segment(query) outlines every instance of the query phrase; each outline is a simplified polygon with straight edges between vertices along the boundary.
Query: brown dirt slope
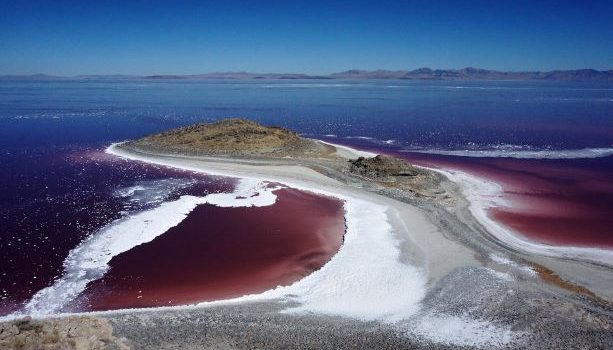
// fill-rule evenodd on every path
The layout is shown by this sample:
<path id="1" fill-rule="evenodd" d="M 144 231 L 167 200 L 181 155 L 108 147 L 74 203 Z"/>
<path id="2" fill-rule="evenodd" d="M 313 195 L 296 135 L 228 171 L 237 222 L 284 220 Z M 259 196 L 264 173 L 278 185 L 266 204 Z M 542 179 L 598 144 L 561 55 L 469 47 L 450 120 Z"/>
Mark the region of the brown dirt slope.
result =
<path id="1" fill-rule="evenodd" d="M 199 124 L 175 129 L 145 137 L 135 141 L 129 142 L 126 146 L 158 152 L 187 154 L 194 155 L 271 157 L 275 158 L 286 157 L 326 157 L 332 150 L 328 147 L 312 140 L 302 138 L 296 133 L 285 128 L 263 126 L 255 122 L 243 119 L 233 118 L 210 123 Z"/>

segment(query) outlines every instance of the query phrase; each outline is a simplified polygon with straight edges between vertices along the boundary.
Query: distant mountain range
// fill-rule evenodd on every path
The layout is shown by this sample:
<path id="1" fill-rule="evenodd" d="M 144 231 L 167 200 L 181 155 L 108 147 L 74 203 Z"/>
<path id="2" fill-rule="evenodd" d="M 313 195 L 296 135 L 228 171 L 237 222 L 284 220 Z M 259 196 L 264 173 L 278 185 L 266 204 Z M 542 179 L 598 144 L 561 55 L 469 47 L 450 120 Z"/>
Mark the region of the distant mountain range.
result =
<path id="1" fill-rule="evenodd" d="M 378 70 L 374 71 L 351 70 L 339 73 L 332 74 L 331 77 L 335 78 L 350 79 L 402 79 L 425 80 L 562 80 L 566 81 L 575 80 L 590 80 L 613 81 L 613 70 L 601 71 L 591 69 L 569 70 L 560 70 L 544 72 L 537 71 L 515 72 L 507 72 L 474 68 L 456 69 L 438 69 L 422 68 L 410 71 L 403 70 L 397 71 Z"/>
<path id="2" fill-rule="evenodd" d="M 26 75 L 0 75 L 0 80 L 105 80 L 114 79 L 177 80 L 181 79 L 188 80 L 203 80 L 226 79 L 244 80 L 257 79 L 353 79 L 357 80 L 372 79 L 438 80 L 536 80 L 559 81 L 613 81 L 613 70 L 601 71 L 591 69 L 542 71 L 507 72 L 474 68 L 469 68 L 459 69 L 439 69 L 421 68 L 413 70 L 376 70 L 372 71 L 360 70 L 352 70 L 326 75 L 288 74 L 269 73 L 261 74 L 242 72 L 225 72 L 190 75 L 149 75 L 145 76 L 133 75 L 81 75 L 70 77 L 54 76 L 42 74 Z"/>

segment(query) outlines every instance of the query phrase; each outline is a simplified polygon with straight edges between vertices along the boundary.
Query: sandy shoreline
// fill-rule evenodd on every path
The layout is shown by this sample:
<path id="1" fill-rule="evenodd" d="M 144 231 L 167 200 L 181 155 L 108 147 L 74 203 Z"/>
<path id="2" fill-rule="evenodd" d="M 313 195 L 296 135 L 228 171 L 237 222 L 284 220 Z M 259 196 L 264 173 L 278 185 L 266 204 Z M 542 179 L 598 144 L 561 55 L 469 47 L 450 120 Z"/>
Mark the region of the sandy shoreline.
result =
<path id="1" fill-rule="evenodd" d="M 129 159 L 211 174 L 282 183 L 293 188 L 340 198 L 347 202 L 347 241 L 336 256 L 320 270 L 290 286 L 231 300 L 184 306 L 90 313 L 110 320 L 119 336 L 124 336 L 134 348 L 312 348 L 347 348 L 358 347 L 397 348 L 486 347 L 552 348 L 559 346 L 602 348 L 613 341 L 610 328 L 613 324 L 613 314 L 610 305 L 542 281 L 532 267 L 532 263 L 544 264 L 566 279 L 585 285 L 602 298 L 611 300 L 611 269 L 605 266 L 554 257 L 534 257 L 519 250 L 511 249 L 492 238 L 475 219 L 458 186 L 450 182 L 441 183 L 458 198 L 454 209 L 420 198 L 408 198 L 401 193 L 344 175 L 326 161 L 231 159 L 152 154 L 125 150 L 112 145 L 107 152 Z M 339 156 L 347 158 L 365 154 L 354 153 L 350 148 L 341 148 Z"/>

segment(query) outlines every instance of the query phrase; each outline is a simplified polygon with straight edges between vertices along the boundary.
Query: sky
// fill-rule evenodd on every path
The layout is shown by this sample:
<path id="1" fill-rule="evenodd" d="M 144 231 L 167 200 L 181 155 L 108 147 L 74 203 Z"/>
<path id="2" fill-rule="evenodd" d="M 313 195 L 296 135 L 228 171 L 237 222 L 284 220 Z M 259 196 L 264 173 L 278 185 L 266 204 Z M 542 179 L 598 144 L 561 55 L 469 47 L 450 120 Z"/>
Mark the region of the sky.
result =
<path id="1" fill-rule="evenodd" d="M 232 71 L 325 74 L 351 69 L 413 69 L 424 67 L 447 69 L 469 67 L 514 71 L 590 68 L 605 70 L 613 68 L 613 1 L 503 1 L 408 1 L 317 1 L 223 1 L 62 1 L 0 1 L 0 74 L 27 74 L 42 73 L 58 75 L 97 74 L 191 74 Z"/>

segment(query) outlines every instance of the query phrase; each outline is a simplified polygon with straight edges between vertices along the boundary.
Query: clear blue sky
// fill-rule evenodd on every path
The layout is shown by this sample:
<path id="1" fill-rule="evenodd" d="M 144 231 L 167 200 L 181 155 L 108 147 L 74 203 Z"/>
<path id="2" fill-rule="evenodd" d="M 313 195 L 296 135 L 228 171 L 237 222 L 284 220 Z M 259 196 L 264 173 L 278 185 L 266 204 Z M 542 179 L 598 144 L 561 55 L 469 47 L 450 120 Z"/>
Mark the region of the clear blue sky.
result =
<path id="1" fill-rule="evenodd" d="M 460 68 L 468 66 L 505 70 L 542 70 L 582 68 L 613 69 L 613 1 L 441 1 L 299 1 L 146 1 L 0 1 L 0 74 L 20 74 L 43 73 L 63 75 L 90 74 L 183 74 L 225 71 L 327 73 L 349 69 L 413 69 L 424 66 L 436 68 Z"/>

